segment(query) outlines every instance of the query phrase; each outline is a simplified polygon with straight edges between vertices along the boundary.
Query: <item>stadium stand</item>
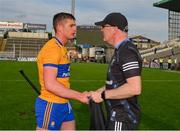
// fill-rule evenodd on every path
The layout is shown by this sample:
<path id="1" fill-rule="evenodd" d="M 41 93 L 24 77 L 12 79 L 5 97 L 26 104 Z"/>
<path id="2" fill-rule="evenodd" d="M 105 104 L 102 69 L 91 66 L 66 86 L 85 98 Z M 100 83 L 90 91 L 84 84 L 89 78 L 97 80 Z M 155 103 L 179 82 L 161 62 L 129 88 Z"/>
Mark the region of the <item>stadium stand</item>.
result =
<path id="1" fill-rule="evenodd" d="M 160 44 L 160 42 L 156 41 L 141 35 L 131 35 L 133 36 L 129 36 L 129 40 L 130 38 L 140 51 L 143 50 L 145 50 L 151 48 Z"/>
<path id="2" fill-rule="evenodd" d="M 36 57 L 39 51 L 43 45 L 48 39 L 44 39 L 30 38 L 7 38 L 6 46 L 5 47 L 4 51 L 7 52 L 14 52 L 14 56 L 17 57 Z"/>
<path id="3" fill-rule="evenodd" d="M 6 41 L 6 39 L 2 38 L 1 49 L 1 51 L 4 51 L 6 44 L 7 39 Z"/>
<path id="4" fill-rule="evenodd" d="M 163 44 L 153 47 L 153 48 L 142 51 L 140 51 L 142 58 L 143 56 L 144 67 L 159 68 L 160 68 L 160 62 L 162 58 L 163 60 L 163 69 L 171 69 L 180 70 L 180 39 L 178 38 L 171 40 L 163 43 Z M 171 67 L 168 67 L 168 61 L 171 60 Z"/>
<path id="5" fill-rule="evenodd" d="M 45 44 L 52 34 L 53 33 L 46 32 L 46 26 L 45 24 L 41 24 L 25 23 L 13 21 L 0 21 L 1 24 L 0 29 L 0 60 L 21 60 L 21 58 L 23 58 L 22 60 L 36 60 L 33 58 L 36 58 L 39 51 L 41 47 Z"/>
<path id="6" fill-rule="evenodd" d="M 179 38 L 175 38 L 177 39 L 174 39 L 165 43 L 159 45 L 149 49 L 140 51 L 140 52 L 142 56 L 142 57 L 151 58 L 149 59 L 160 57 L 168 57 L 174 54 L 175 56 L 175 54 L 179 54 L 180 52 L 179 53 L 180 47 L 180 42 Z M 156 49 L 156 53 L 155 51 Z"/>
<path id="7" fill-rule="evenodd" d="M 0 51 L 2 51 L 3 38 L 4 37 L 0 37 Z"/>

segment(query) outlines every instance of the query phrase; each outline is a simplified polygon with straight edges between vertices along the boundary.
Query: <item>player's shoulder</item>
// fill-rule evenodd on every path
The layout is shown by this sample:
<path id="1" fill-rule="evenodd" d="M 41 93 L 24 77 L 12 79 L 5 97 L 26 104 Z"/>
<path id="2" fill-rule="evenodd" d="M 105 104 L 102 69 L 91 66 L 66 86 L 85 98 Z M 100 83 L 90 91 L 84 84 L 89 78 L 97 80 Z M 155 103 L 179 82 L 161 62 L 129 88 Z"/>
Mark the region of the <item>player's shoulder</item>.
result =
<path id="1" fill-rule="evenodd" d="M 119 48 L 118 50 L 120 54 L 130 54 L 135 52 L 133 51 L 137 52 L 138 51 L 136 46 L 130 41 L 127 41 L 124 45 Z"/>
<path id="2" fill-rule="evenodd" d="M 120 60 L 121 61 L 125 61 L 123 60 L 130 61 L 131 61 L 135 59 L 142 59 L 140 54 L 136 46 L 137 45 L 135 45 L 130 41 L 126 42 L 121 48 L 120 50 L 119 48 L 119 54 L 118 52 Z"/>
<path id="3" fill-rule="evenodd" d="M 53 37 L 51 40 L 50 38 L 49 42 L 48 40 L 44 46 L 47 48 L 56 47 L 57 46 L 56 41 Z"/>
<path id="4" fill-rule="evenodd" d="M 129 44 L 128 46 L 128 50 L 129 50 L 134 53 L 136 54 L 140 53 L 139 52 L 137 48 L 137 46 L 132 43 L 133 44 Z"/>
<path id="5" fill-rule="evenodd" d="M 45 43 L 43 47 L 41 49 L 39 53 L 40 56 L 46 56 L 48 54 L 54 55 L 58 55 L 60 51 L 60 50 L 57 44 L 56 43 L 55 39 L 51 38 L 53 39 L 51 39 Z"/>
<path id="6" fill-rule="evenodd" d="M 59 50 L 58 44 L 57 43 L 55 39 L 53 38 L 51 39 L 45 43 L 45 44 L 42 49 L 44 51 L 54 51 L 54 52 Z"/>

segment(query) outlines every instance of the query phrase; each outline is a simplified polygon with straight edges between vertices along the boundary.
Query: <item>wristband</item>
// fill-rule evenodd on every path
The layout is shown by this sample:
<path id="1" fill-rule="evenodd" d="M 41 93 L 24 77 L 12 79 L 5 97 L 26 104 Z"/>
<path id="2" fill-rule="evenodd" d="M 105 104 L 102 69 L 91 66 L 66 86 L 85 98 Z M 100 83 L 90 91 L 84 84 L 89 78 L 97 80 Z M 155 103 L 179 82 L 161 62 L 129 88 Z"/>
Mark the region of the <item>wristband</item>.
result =
<path id="1" fill-rule="evenodd" d="M 101 98 L 104 100 L 106 100 L 105 93 L 105 89 L 101 94 Z"/>

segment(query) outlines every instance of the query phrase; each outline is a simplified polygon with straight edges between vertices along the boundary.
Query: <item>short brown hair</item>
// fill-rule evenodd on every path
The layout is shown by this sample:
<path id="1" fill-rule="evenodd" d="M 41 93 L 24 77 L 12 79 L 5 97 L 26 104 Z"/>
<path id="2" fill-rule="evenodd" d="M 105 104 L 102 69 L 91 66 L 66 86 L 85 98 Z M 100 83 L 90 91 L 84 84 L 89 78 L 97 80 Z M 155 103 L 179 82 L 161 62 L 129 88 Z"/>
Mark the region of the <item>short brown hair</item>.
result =
<path id="1" fill-rule="evenodd" d="M 58 23 L 59 22 L 66 19 L 70 19 L 75 20 L 75 18 L 72 14 L 63 12 L 59 13 L 58 13 L 54 15 L 53 20 L 53 27 L 56 33 L 56 30 L 57 32 L 56 27 Z"/>

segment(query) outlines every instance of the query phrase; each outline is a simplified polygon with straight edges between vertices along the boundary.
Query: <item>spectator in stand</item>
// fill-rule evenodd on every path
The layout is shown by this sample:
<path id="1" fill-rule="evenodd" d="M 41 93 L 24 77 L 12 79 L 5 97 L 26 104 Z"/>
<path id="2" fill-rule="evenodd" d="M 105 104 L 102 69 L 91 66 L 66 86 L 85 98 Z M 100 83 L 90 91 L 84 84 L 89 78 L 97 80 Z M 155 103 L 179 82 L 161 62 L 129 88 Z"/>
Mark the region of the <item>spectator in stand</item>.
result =
<path id="1" fill-rule="evenodd" d="M 171 52 L 172 56 L 176 55 L 174 53 L 174 49 L 172 47 Z"/>
<path id="2" fill-rule="evenodd" d="M 147 67 L 148 64 L 149 66 L 149 64 L 146 58 L 144 58 L 143 61 L 143 67 Z"/>
<path id="3" fill-rule="evenodd" d="M 177 58 L 175 58 L 174 61 L 175 70 L 177 70 Z"/>
<path id="4" fill-rule="evenodd" d="M 168 63 L 168 68 L 170 71 L 171 68 L 172 60 L 169 56 Z"/>
<path id="5" fill-rule="evenodd" d="M 156 54 L 157 50 L 157 48 L 154 49 L 154 54 Z"/>
<path id="6" fill-rule="evenodd" d="M 161 58 L 159 60 L 160 65 L 160 69 L 163 69 L 163 64 L 164 60 L 165 59 Z"/>

